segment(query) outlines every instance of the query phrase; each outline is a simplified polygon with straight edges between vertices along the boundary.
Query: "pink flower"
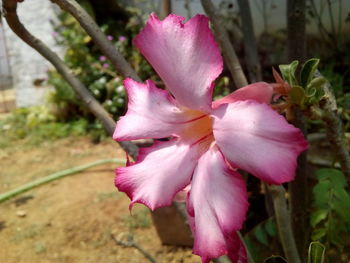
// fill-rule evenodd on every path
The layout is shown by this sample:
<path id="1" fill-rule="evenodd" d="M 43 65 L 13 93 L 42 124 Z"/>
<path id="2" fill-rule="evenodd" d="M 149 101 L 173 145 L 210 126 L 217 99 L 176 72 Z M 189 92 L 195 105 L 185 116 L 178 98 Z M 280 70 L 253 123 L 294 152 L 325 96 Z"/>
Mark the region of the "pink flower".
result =
<path id="1" fill-rule="evenodd" d="M 131 198 L 130 208 L 135 203 L 142 203 L 153 210 L 160 207 L 170 205 L 178 192 L 190 185 L 187 201 L 188 216 L 194 239 L 193 252 L 201 257 L 203 262 L 227 254 L 235 262 L 246 262 L 245 248 L 236 233 L 242 226 L 248 208 L 247 193 L 244 181 L 236 168 L 244 170 L 269 183 L 278 184 L 290 181 L 294 178 L 297 156 L 308 147 L 301 131 L 291 125 L 268 105 L 272 96 L 273 89 L 268 83 L 260 82 L 246 86 L 219 100 L 212 102 L 213 83 L 222 71 L 223 65 L 219 49 L 208 26 L 208 19 L 202 15 L 197 15 L 183 25 L 184 18 L 171 14 L 161 22 L 153 13 L 143 30 L 134 40 L 134 43 L 154 68 L 165 83 L 167 90 L 158 89 L 150 79 L 144 83 L 139 83 L 129 78 L 123 82 L 128 94 L 128 111 L 117 123 L 113 139 L 120 141 L 147 138 L 172 138 L 168 141 L 156 141 L 153 146 L 141 149 L 137 161 L 116 170 L 116 186 Z"/>
<path id="2" fill-rule="evenodd" d="M 99 61 L 103 62 L 107 60 L 106 56 L 103 56 L 103 55 L 99 57 Z"/>
<path id="3" fill-rule="evenodd" d="M 103 68 L 109 68 L 109 64 L 107 63 L 105 63 L 101 66 L 103 66 Z"/>
<path id="4" fill-rule="evenodd" d="M 126 39 L 126 37 L 124 36 L 120 36 L 118 40 L 121 42 L 125 41 Z"/>
<path id="5" fill-rule="evenodd" d="M 113 36 L 109 35 L 107 35 L 107 39 L 110 41 L 112 41 L 114 39 Z"/>

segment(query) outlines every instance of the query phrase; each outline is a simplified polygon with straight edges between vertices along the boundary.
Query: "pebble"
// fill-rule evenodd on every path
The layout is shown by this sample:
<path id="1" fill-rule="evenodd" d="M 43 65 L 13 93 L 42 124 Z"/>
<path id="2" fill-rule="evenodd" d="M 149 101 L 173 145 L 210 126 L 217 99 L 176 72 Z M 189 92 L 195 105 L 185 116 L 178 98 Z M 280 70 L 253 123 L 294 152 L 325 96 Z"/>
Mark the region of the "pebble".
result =
<path id="1" fill-rule="evenodd" d="M 25 217 L 27 215 L 26 211 L 22 210 L 18 210 L 17 212 L 16 210 L 16 215 L 19 217 Z"/>

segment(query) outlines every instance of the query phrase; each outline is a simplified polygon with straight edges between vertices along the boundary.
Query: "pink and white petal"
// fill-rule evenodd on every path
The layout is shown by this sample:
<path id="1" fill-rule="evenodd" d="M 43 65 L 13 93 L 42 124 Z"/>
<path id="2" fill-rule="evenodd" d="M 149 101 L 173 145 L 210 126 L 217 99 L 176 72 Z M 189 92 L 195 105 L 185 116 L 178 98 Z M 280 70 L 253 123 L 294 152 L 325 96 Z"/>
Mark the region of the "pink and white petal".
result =
<path id="1" fill-rule="evenodd" d="M 192 111 L 178 107 L 175 101 L 168 92 L 157 88 L 151 80 L 145 82 L 146 84 L 137 82 L 129 78 L 123 81 L 128 95 L 128 111 L 117 123 L 113 138 L 114 139 L 120 141 L 150 138 L 164 138 L 178 133 L 186 127 L 187 123 L 203 114 L 198 112 Z"/>
<path id="2" fill-rule="evenodd" d="M 273 93 L 273 87 L 269 84 L 265 82 L 258 82 L 246 86 L 237 90 L 230 94 L 224 97 L 213 102 L 212 105 L 213 108 L 218 108 L 220 105 L 234 102 L 244 100 L 254 100 L 258 102 L 265 103 L 269 104 L 271 101 Z"/>
<path id="3" fill-rule="evenodd" d="M 177 139 L 165 142 L 157 142 L 151 147 L 141 149 L 138 160 L 136 163 L 126 167 L 116 168 L 116 174 L 115 183 L 120 192 L 125 192 L 131 200 L 131 206 L 135 203 L 142 203 L 153 210 L 159 207 L 170 205 L 175 195 L 186 186 L 190 183 L 190 180 L 199 157 L 199 144 L 191 145 L 182 142 Z"/>
<path id="4" fill-rule="evenodd" d="M 228 104 L 226 104 L 213 111 L 213 131 L 216 142 L 227 159 L 233 166 L 245 170 L 263 180 L 269 183 L 279 184 L 293 180 L 297 163 L 296 161 L 299 154 L 308 148 L 308 144 L 301 131 L 290 124 L 283 117 L 273 110 L 268 105 L 259 103 L 254 101 L 241 101 Z"/>
<path id="5" fill-rule="evenodd" d="M 236 232 L 229 237 L 227 237 L 227 245 L 229 249 L 228 248 L 229 251 L 228 256 L 232 262 L 237 263 L 246 263 L 247 261 L 247 252 L 245 247 L 238 234 Z"/>
<path id="6" fill-rule="evenodd" d="M 183 25 L 183 17 L 171 14 L 162 21 L 159 20 L 155 14 L 152 13 L 143 31 L 134 39 L 134 43 L 154 68 L 179 103 L 190 108 L 206 112 L 210 111 L 211 105 L 213 82 L 219 75 L 222 71 L 223 64 L 218 46 L 208 25 L 208 18 L 203 15 L 196 15 Z"/>
<path id="7" fill-rule="evenodd" d="M 245 184 L 240 174 L 228 168 L 225 160 L 221 153 L 216 146 L 212 146 L 206 153 L 202 155 L 194 172 L 187 204 L 189 216 L 194 217 L 191 224 L 194 235 L 194 244 L 193 253 L 202 257 L 203 262 L 211 258 L 215 258 L 230 253 L 227 241 L 237 230 L 241 228 L 248 208 L 247 195 Z"/>

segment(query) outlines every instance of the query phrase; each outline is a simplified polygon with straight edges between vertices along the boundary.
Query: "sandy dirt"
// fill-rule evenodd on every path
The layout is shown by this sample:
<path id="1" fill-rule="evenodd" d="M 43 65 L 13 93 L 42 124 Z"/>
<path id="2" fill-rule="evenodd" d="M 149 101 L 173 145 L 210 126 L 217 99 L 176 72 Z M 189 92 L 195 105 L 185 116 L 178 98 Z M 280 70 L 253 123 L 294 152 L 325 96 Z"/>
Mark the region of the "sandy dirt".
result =
<path id="1" fill-rule="evenodd" d="M 120 246 L 111 238 L 111 233 L 122 240 L 131 235 L 136 242 L 156 259 L 160 263 L 200 262 L 199 257 L 191 255 L 191 248 L 163 246 L 160 241 L 153 225 L 149 212 L 144 206 L 136 205 L 131 216 L 128 210 L 129 199 L 123 193 L 119 193 L 113 185 L 115 164 L 106 164 L 85 171 L 41 186 L 0 204 L 0 263 L 54 263 L 58 262 L 71 263 L 128 263 L 149 262 L 139 251 L 134 248 Z M 67 138 L 34 146 L 17 143 L 0 150 L 0 193 L 8 191 L 18 186 L 54 172 L 106 158 L 124 158 L 124 153 L 115 142 L 107 140 L 99 144 L 92 144 L 88 138 Z"/>

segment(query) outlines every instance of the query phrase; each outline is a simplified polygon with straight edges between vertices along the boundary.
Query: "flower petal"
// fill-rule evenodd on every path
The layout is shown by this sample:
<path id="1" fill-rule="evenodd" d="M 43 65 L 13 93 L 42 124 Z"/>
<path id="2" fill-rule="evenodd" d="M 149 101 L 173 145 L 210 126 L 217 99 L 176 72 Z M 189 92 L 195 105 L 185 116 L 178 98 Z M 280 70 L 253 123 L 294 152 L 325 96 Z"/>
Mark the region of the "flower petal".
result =
<path id="1" fill-rule="evenodd" d="M 153 210 L 159 207 L 170 205 L 176 193 L 188 185 L 200 154 L 202 143 L 191 145 L 183 142 L 178 139 L 174 139 L 166 142 L 156 142 L 153 146 L 146 148 L 142 148 L 139 153 L 138 162 L 127 167 L 116 168 L 116 176 L 115 183 L 119 191 L 125 192 L 131 200 L 131 206 L 135 203 L 142 203 Z"/>
<path id="2" fill-rule="evenodd" d="M 182 16 L 170 15 L 161 22 L 154 13 L 152 14 L 145 27 L 141 33 L 134 39 L 134 43 L 154 68 L 179 103 L 190 108 L 207 112 L 210 110 L 213 89 L 212 82 L 218 77 L 222 70 L 223 65 L 222 60 L 218 46 L 208 25 L 208 18 L 203 15 L 197 15 L 184 24 L 181 22 L 185 19 Z"/>
<path id="3" fill-rule="evenodd" d="M 254 100 L 258 102 L 265 103 L 269 104 L 271 101 L 273 93 L 273 87 L 269 84 L 265 82 L 258 82 L 246 86 L 237 90 L 230 94 L 220 99 L 213 102 L 212 105 L 213 109 L 218 107 L 222 104 L 230 103 L 242 100 Z"/>
<path id="4" fill-rule="evenodd" d="M 243 243 L 237 233 L 236 233 L 232 235 L 227 239 L 228 252 L 229 250 L 228 256 L 232 262 L 237 263 L 246 263 L 247 261 L 247 252 L 245 247 Z"/>
<path id="5" fill-rule="evenodd" d="M 237 230 L 241 228 L 248 207 L 246 187 L 242 178 L 239 174 L 228 167 L 221 153 L 215 145 L 204 154 L 200 158 L 194 173 L 187 205 L 191 223 L 192 230 L 194 234 L 194 244 L 193 253 L 202 257 L 203 262 L 211 258 L 215 258 L 231 252 L 229 250 L 232 244 L 228 243 Z"/>
<path id="6" fill-rule="evenodd" d="M 129 78 L 124 81 L 124 85 L 128 94 L 129 101 L 128 104 L 128 111 L 117 123 L 113 138 L 114 139 L 119 141 L 140 139 L 147 138 L 164 138 L 178 133 L 188 126 L 188 122 L 201 116 L 203 113 L 182 109 L 177 106 L 175 101 L 168 92 L 157 88 L 151 80 L 147 81 L 146 84 L 137 82 Z"/>
<path id="7" fill-rule="evenodd" d="M 307 149 L 308 144 L 300 130 L 290 124 L 280 115 L 273 110 L 267 105 L 252 101 L 240 101 L 229 104 L 222 105 L 217 109 L 213 111 L 213 131 L 215 139 L 221 150 L 230 163 L 236 167 L 240 168 L 249 172 L 263 180 L 269 183 L 279 184 L 290 181 L 294 178 L 296 166 L 296 159 L 301 152 Z"/>

